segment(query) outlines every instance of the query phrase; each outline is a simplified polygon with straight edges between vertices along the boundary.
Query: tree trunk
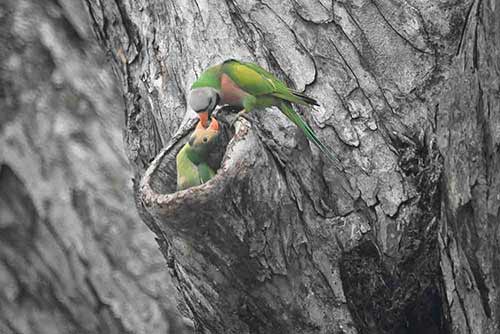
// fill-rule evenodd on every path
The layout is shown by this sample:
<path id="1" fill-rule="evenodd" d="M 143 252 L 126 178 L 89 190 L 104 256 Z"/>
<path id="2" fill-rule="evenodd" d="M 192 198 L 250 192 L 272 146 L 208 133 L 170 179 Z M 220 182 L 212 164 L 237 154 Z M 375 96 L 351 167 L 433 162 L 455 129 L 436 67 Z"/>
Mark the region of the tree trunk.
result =
<path id="1" fill-rule="evenodd" d="M 91 333 L 181 333 L 172 300 L 175 293 L 162 256 L 151 234 L 137 215 L 131 190 L 130 169 L 122 146 L 123 104 L 113 76 L 106 70 L 102 51 L 94 39 L 85 7 L 78 1 L 5 0 L 0 3 L 0 333 L 46 334 Z"/>
<path id="2" fill-rule="evenodd" d="M 500 311 L 497 286 L 500 282 L 498 228 L 500 197 L 499 11 L 495 1 L 338 1 L 284 1 L 86 0 L 95 32 L 110 54 L 125 97 L 126 115 L 126 150 L 134 168 L 136 199 L 142 218 L 156 234 L 200 333 L 499 333 Z M 186 108 L 185 96 L 190 85 L 205 67 L 230 57 L 259 63 L 296 88 L 319 100 L 322 106 L 313 111 L 302 110 L 304 117 L 336 153 L 340 163 L 332 165 L 275 109 L 253 111 L 250 122 L 241 121 L 226 149 L 223 164 L 216 177 L 203 186 L 175 193 L 175 156 L 194 124 L 195 115 Z"/>

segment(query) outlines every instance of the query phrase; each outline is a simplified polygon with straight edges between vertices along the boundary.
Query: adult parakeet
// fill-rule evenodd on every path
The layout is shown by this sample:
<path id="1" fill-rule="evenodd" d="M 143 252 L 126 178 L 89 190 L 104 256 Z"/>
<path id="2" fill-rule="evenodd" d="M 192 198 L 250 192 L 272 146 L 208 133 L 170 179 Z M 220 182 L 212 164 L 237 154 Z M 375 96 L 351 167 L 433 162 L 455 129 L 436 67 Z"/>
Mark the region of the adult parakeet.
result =
<path id="1" fill-rule="evenodd" d="M 198 114 L 202 127 L 207 127 L 208 120 L 217 105 L 229 105 L 244 108 L 242 112 L 249 112 L 256 108 L 264 108 L 272 106 L 276 106 L 296 125 L 300 128 L 308 139 L 313 143 L 335 163 L 334 157 L 330 150 L 320 141 L 312 129 L 292 107 L 291 103 L 302 105 L 318 105 L 317 101 L 288 87 L 273 75 L 256 64 L 230 59 L 218 65 L 213 66 L 204 71 L 192 85 L 188 100 L 191 107 Z"/>
<path id="2" fill-rule="evenodd" d="M 177 171 L 177 186 L 178 190 L 182 190 L 202 184 L 211 179 L 216 173 L 212 167 L 210 167 L 207 161 L 210 153 L 216 147 L 220 132 L 218 121 L 213 118 L 209 127 L 205 128 L 199 123 L 187 142 L 179 152 L 176 157 Z"/>

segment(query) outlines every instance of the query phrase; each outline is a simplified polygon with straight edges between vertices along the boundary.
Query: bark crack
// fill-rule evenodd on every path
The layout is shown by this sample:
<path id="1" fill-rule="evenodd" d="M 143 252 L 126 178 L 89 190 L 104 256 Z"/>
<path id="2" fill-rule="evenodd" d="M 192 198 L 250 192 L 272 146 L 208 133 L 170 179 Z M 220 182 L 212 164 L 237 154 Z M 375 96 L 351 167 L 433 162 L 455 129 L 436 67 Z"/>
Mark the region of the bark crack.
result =
<path id="1" fill-rule="evenodd" d="M 410 41 L 395 28 L 389 21 L 382 12 L 379 7 L 377 3 L 377 0 L 371 0 L 380 15 L 384 21 L 390 28 L 392 30 L 404 41 L 414 49 L 419 52 L 424 54 L 433 55 L 433 53 L 423 50 L 419 48 Z"/>

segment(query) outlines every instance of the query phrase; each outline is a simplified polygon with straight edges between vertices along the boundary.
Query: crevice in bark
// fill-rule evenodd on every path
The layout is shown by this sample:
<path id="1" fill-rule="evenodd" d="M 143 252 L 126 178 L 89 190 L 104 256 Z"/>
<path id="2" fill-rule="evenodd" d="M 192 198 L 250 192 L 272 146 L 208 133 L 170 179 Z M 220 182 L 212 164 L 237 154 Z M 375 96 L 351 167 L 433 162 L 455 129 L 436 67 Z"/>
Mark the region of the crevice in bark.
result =
<path id="1" fill-rule="evenodd" d="M 460 240 L 462 245 L 470 245 L 470 247 L 464 247 L 464 251 L 470 266 L 471 271 L 480 294 L 481 300 L 485 313 L 489 317 L 491 317 L 491 309 L 489 303 L 489 290 L 485 281 L 485 275 L 479 264 L 476 253 L 481 242 L 482 242 L 478 236 L 476 225 L 476 221 L 474 212 L 474 208 L 471 202 L 467 202 L 467 203 L 459 207 L 456 212 L 456 230 L 459 235 L 457 239 Z"/>
<path id="2" fill-rule="evenodd" d="M 405 37 L 402 33 L 398 31 L 382 12 L 376 0 L 371 1 L 384 21 L 390 28 L 396 34 L 409 45 L 418 52 L 431 55 L 432 53 L 425 50 L 421 49 L 415 45 Z"/>
<path id="3" fill-rule="evenodd" d="M 412 217 L 400 243 L 400 259 L 393 265 L 384 260 L 373 242 L 367 238 L 357 247 L 343 255 L 340 264 L 342 280 L 349 308 L 356 319 L 360 333 L 409 334 L 419 333 L 442 334 L 450 333 L 445 307 L 442 303 L 442 280 L 440 275 L 437 239 L 438 220 L 440 215 L 441 179 L 442 159 L 435 147 L 399 142 L 392 142 L 398 145 L 399 156 L 405 157 L 400 162 L 400 167 L 416 186 L 420 195 L 416 205 L 419 209 Z"/>
<path id="4" fill-rule="evenodd" d="M 0 225 L 0 240 L 11 245 L 20 252 L 26 252 L 28 249 L 27 245 L 33 241 L 36 230 L 37 221 L 39 217 L 32 201 L 22 182 L 10 167 L 4 163 L 0 167 L 0 189 L 10 189 L 11 193 L 8 195 L 0 191 L 0 209 L 2 204 L 16 212 L 16 216 L 24 218 L 17 223 L 2 220 L 2 225 Z"/>
<path id="5" fill-rule="evenodd" d="M 235 26 L 239 37 L 240 37 L 248 47 L 249 50 L 255 55 L 256 44 L 255 39 L 254 33 L 247 22 L 243 18 L 240 12 L 236 6 L 234 0 L 225 0 L 226 5 L 228 6 L 228 10 L 231 20 Z"/>
<path id="6" fill-rule="evenodd" d="M 457 56 L 459 55 L 462 49 L 462 45 L 463 45 L 467 30 L 467 27 L 469 23 L 469 21 L 471 17 L 472 8 L 473 8 L 477 1 L 478 0 L 473 0 L 470 5 L 465 16 L 465 20 L 462 26 L 462 30 L 461 30 L 459 43 L 457 48 L 456 55 Z"/>

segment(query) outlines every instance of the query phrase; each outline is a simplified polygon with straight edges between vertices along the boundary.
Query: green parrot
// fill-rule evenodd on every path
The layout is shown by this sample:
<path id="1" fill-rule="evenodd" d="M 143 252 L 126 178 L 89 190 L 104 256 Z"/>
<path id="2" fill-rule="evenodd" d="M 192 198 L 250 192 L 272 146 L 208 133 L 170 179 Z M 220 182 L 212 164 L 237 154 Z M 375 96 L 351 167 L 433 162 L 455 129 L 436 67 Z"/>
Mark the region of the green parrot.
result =
<path id="1" fill-rule="evenodd" d="M 210 152 L 216 147 L 220 132 L 217 120 L 213 118 L 208 128 L 204 128 L 200 121 L 191 136 L 189 140 L 178 153 L 176 157 L 177 171 L 177 189 L 182 190 L 202 184 L 210 180 L 216 173 L 214 169 L 209 165 L 208 160 Z"/>
<path id="2" fill-rule="evenodd" d="M 291 103 L 302 105 L 319 105 L 316 100 L 307 96 L 288 87 L 273 75 L 256 64 L 230 59 L 220 64 L 210 67 L 203 72 L 196 81 L 192 84 L 188 99 L 190 107 L 197 113 L 203 127 L 207 127 L 208 121 L 217 105 L 227 105 L 244 108 L 239 114 L 251 111 L 255 108 L 264 108 L 272 106 L 278 107 L 286 117 L 302 130 L 306 137 L 320 149 L 331 161 L 336 162 L 333 154 L 318 138 L 312 129 L 292 107 Z"/>

